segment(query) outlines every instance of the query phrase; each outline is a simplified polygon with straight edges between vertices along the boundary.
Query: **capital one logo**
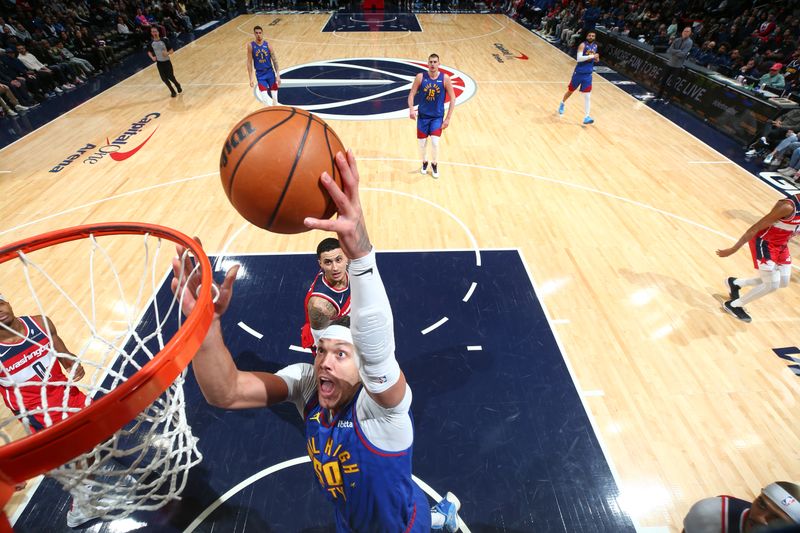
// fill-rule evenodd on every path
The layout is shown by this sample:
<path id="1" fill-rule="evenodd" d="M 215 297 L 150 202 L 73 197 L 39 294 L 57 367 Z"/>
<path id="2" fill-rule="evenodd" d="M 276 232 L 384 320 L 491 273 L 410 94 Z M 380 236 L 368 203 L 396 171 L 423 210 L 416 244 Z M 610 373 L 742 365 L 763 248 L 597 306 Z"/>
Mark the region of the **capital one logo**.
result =
<path id="1" fill-rule="evenodd" d="M 316 114 L 324 119 L 355 120 L 376 120 L 402 118 L 408 118 L 407 98 L 415 77 L 419 73 L 427 72 L 427 62 L 390 58 L 347 58 L 296 65 L 281 72 L 281 83 L 279 98 L 281 104 L 298 107 Z M 455 105 L 461 105 L 475 94 L 476 86 L 474 80 L 462 72 L 450 67 L 440 66 L 440 71 L 450 76 L 456 98 Z"/>

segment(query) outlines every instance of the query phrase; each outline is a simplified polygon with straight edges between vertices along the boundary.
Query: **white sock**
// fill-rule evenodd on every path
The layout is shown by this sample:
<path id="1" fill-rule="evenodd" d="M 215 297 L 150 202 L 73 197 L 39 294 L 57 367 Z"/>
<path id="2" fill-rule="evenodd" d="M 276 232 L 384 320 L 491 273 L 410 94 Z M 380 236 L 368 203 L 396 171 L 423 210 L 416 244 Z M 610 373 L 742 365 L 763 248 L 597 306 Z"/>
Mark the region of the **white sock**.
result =
<path id="1" fill-rule="evenodd" d="M 590 116 L 590 97 L 591 93 L 590 92 L 586 92 L 584 93 L 585 107 L 585 114 L 586 116 Z"/>
<path id="2" fill-rule="evenodd" d="M 749 291 L 732 302 L 731 305 L 735 307 L 743 307 L 749 303 L 770 293 L 776 290 L 780 287 L 780 273 L 776 270 L 774 271 L 760 271 L 762 282 Z"/>
<path id="3" fill-rule="evenodd" d="M 431 510 L 431 524 L 432 528 L 439 529 L 443 528 L 445 521 L 445 516 L 438 512 Z"/>
<path id="4" fill-rule="evenodd" d="M 430 136 L 432 148 L 431 151 L 431 162 L 435 164 L 438 163 L 439 143 L 441 137 L 435 136 Z"/>
<path id="5" fill-rule="evenodd" d="M 418 139 L 418 143 L 420 156 L 421 161 L 427 161 L 426 156 L 426 149 L 428 137 L 422 139 Z"/>
<path id="6" fill-rule="evenodd" d="M 763 280 L 759 277 L 754 278 L 750 278 L 744 279 L 739 278 L 735 279 L 734 284 L 740 287 L 753 286 L 763 283 Z"/>

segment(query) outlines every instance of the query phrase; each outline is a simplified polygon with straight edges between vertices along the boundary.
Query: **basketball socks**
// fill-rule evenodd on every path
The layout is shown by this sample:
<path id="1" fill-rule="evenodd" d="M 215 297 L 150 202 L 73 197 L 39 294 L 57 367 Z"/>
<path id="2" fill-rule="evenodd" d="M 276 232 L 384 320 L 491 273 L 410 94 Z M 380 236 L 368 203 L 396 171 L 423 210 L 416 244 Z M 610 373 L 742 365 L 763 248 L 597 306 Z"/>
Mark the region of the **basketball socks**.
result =
<path id="1" fill-rule="evenodd" d="M 590 94 L 592 93 L 586 92 L 584 93 L 585 107 L 585 115 L 586 117 L 590 117 L 590 109 L 591 105 L 590 100 Z"/>
<path id="2" fill-rule="evenodd" d="M 419 156 L 422 161 L 425 162 L 427 161 L 426 156 L 427 144 L 428 138 L 426 137 L 426 138 L 418 139 Z"/>
<path id="3" fill-rule="evenodd" d="M 430 136 L 431 146 L 431 161 L 434 162 L 434 169 L 435 167 L 435 163 L 438 162 L 439 145 L 440 139 L 438 136 Z"/>

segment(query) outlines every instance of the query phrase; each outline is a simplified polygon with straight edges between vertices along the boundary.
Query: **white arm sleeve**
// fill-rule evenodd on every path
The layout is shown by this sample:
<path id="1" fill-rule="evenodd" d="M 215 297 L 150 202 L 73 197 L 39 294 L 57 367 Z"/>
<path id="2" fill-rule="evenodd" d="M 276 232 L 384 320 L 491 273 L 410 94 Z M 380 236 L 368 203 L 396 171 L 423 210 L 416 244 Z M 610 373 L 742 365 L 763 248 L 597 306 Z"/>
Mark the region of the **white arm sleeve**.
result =
<path id="1" fill-rule="evenodd" d="M 592 55 L 583 55 L 579 53 L 576 56 L 577 62 L 584 62 L 590 60 L 592 60 L 594 56 Z"/>
<path id="2" fill-rule="evenodd" d="M 393 316 L 386 292 L 377 267 L 374 248 L 367 256 L 351 261 L 349 266 L 351 294 L 351 330 L 358 359 L 361 377 L 365 387 L 370 393 L 380 393 L 386 391 L 400 379 L 400 369 L 395 357 L 395 343 L 393 329 Z"/>
<path id="3" fill-rule="evenodd" d="M 366 393 L 360 394 L 356 404 L 356 412 L 358 421 L 368 441 L 382 450 L 393 452 L 407 449 L 413 442 L 413 426 L 409 412 L 412 400 L 411 388 L 407 384 L 405 394 L 402 400 L 397 406 L 390 408 L 384 408 L 379 405 Z"/>
<path id="4" fill-rule="evenodd" d="M 287 401 L 294 403 L 302 418 L 307 403 L 316 391 L 316 385 L 313 366 L 306 363 L 297 363 L 292 365 L 287 366 L 275 373 L 279 377 L 287 384 L 288 392 Z"/>
<path id="5" fill-rule="evenodd" d="M 695 503 L 691 508 L 684 519 L 684 527 L 685 533 L 720 533 L 722 530 L 722 524 L 721 513 L 722 505 L 721 498 L 717 497 L 712 497 L 701 500 Z"/>

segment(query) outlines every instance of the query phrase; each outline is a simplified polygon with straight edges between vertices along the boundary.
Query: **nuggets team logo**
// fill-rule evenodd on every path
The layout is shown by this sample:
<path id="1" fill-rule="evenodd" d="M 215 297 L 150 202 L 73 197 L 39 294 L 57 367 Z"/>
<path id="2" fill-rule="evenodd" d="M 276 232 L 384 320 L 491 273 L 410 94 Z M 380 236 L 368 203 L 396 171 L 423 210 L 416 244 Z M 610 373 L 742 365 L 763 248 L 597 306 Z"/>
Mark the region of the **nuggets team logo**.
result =
<path id="1" fill-rule="evenodd" d="M 437 84 L 433 83 L 427 83 L 422 90 L 425 100 L 429 102 L 435 101 L 437 96 L 441 92 L 440 88 Z"/>
<path id="2" fill-rule="evenodd" d="M 281 72 L 281 84 L 279 98 L 280 104 L 298 107 L 314 113 L 327 120 L 373 120 L 408 118 L 407 98 L 416 74 L 427 72 L 427 62 L 388 58 L 348 58 L 303 64 L 291 67 Z M 476 85 L 473 79 L 464 73 L 448 66 L 441 66 L 440 71 L 450 76 L 456 98 L 455 105 L 461 105 L 476 93 Z M 422 97 L 429 98 L 423 87 Z M 452 104 L 446 99 L 446 105 Z"/>

